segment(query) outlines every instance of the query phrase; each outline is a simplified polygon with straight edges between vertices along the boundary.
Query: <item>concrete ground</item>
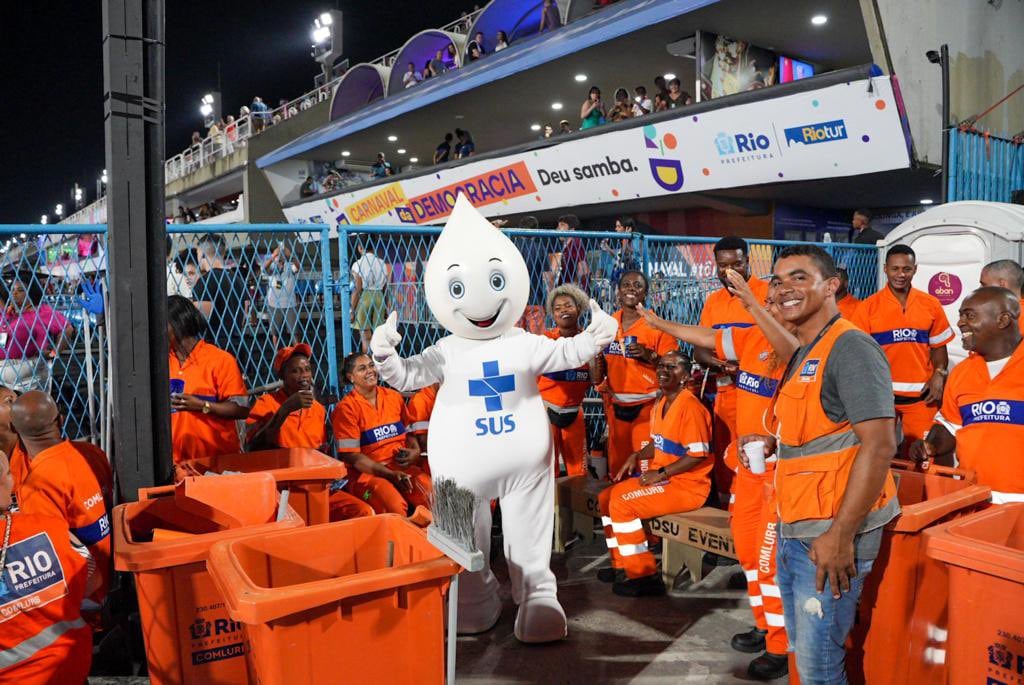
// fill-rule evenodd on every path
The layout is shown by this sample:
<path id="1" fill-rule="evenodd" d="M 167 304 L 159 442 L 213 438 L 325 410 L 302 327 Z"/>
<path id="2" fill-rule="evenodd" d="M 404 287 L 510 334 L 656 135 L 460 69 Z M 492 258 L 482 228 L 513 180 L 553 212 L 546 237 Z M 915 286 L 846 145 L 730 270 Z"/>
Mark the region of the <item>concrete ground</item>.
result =
<path id="1" fill-rule="evenodd" d="M 513 637 L 514 606 L 505 591 L 503 614 L 496 627 L 483 635 L 458 638 L 457 682 L 484 685 L 520 683 L 594 685 L 613 683 L 657 684 L 662 683 L 753 683 L 746 675 L 746 667 L 753 655 L 735 652 L 728 646 L 732 634 L 749 629 L 752 621 L 743 590 L 728 589 L 729 577 L 739 566 L 717 568 L 696 587 L 684 571 L 673 590 L 665 597 L 632 599 L 613 595 L 610 586 L 596 580 L 596 570 L 608 563 L 603 538 L 597 537 L 590 545 L 574 544 L 563 554 L 553 556 L 552 565 L 559 582 L 559 596 L 569 619 L 569 639 L 549 645 L 524 645 Z M 144 678 L 91 678 L 91 685 L 141 685 L 149 681 Z M 503 559 L 498 559 L 493 568 L 503 583 L 507 580 Z M 774 682 L 785 685 L 786 678 Z"/>

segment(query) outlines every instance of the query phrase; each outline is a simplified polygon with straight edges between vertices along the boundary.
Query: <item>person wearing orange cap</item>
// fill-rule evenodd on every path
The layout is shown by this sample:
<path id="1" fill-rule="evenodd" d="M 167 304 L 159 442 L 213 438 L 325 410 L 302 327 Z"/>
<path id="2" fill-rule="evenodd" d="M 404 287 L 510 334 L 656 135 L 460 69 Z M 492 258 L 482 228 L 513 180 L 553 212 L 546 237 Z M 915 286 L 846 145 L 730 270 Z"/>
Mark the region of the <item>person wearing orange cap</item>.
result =
<path id="1" fill-rule="evenodd" d="M 306 448 L 327 451 L 326 408 L 314 397 L 311 361 L 312 349 L 305 342 L 278 350 L 273 363 L 273 371 L 283 384 L 280 389 L 264 394 L 257 399 L 247 419 L 247 444 L 249 449 Z M 330 517 L 332 521 L 374 515 L 371 505 L 341 490 L 334 490 L 330 496 Z"/>
<path id="2" fill-rule="evenodd" d="M 784 623 L 784 611 L 776 582 L 775 545 L 777 538 L 777 517 L 773 485 L 775 458 L 768 456 L 765 472 L 756 474 L 738 462 L 734 443 L 727 449 L 726 462 L 735 472 L 730 522 L 738 560 L 746 576 L 748 596 L 755 624 L 751 630 L 732 636 L 731 645 L 736 650 L 749 653 L 765 652 L 749 663 L 748 676 L 760 680 L 772 680 L 788 673 L 788 643 Z M 771 401 L 786 363 L 799 343 L 784 325 L 770 286 L 766 306 L 762 306 L 743 278 L 733 270 L 727 274 L 732 290 L 748 308 L 758 325 L 750 327 L 730 327 L 717 330 L 668 322 L 648 310 L 642 312 L 648 323 L 686 343 L 715 349 L 715 358 L 738 364 L 736 410 L 736 425 L 739 436 L 764 432 Z"/>
<path id="3" fill-rule="evenodd" d="M 849 292 L 849 275 L 846 268 L 838 268 L 839 288 L 835 295 L 837 306 L 842 317 L 852 321 L 859 305 L 861 301 Z"/>
<path id="4" fill-rule="evenodd" d="M 551 425 L 554 453 L 553 467 L 557 476 L 559 458 L 564 462 L 567 476 L 581 476 L 585 474 L 586 426 L 582 410 L 583 398 L 591 386 L 596 365 L 593 361 L 578 368 L 545 374 L 537 378 L 538 389 L 544 402 Z M 552 339 L 572 337 L 582 332 L 579 320 L 582 314 L 589 309 L 589 297 L 579 288 L 571 284 L 564 284 L 553 289 L 547 294 L 547 314 L 554 319 L 556 326 L 543 334 Z"/>
<path id="5" fill-rule="evenodd" d="M 748 245 L 745 240 L 735 236 L 727 236 L 715 243 L 713 251 L 718 279 L 723 286 L 706 297 L 698 325 L 717 330 L 734 327 L 745 328 L 754 326 L 754 319 L 737 295 L 732 292 L 727 274 L 732 270 L 742 277 L 759 302 L 763 303 L 767 297 L 768 283 L 752 275 L 750 270 Z M 704 367 L 715 371 L 716 391 L 714 405 L 713 443 L 716 460 L 713 475 L 719 498 L 724 502 L 729 501 L 732 487 L 733 472 L 725 463 L 724 459 L 727 448 L 736 438 L 736 403 L 737 399 L 736 378 L 738 368 L 735 363 L 716 358 L 713 348 L 695 347 L 694 359 Z"/>
<path id="6" fill-rule="evenodd" d="M 354 353 L 347 356 L 343 363 L 344 378 L 354 387 L 334 408 L 332 423 L 337 449 L 341 458 L 358 471 L 359 477 L 349 482 L 349 493 L 371 504 L 377 513 L 398 513 L 405 516 L 415 506 L 429 507 L 431 488 L 430 477 L 418 467 L 423 455 L 407 438 L 408 415 L 403 397 L 398 391 L 378 385 L 378 372 L 368 354 Z"/>
<path id="7" fill-rule="evenodd" d="M 852 321 L 856 326 L 873 337 L 886 354 L 891 370 L 896 410 L 899 415 L 904 439 L 901 450 L 904 454 L 913 442 L 924 437 L 930 428 L 941 401 L 948 365 L 947 344 L 954 339 L 954 334 L 940 302 L 934 296 L 912 287 L 912 280 L 917 271 L 915 251 L 905 245 L 895 245 L 888 250 L 885 261 L 886 285 L 877 293 L 865 299 L 859 306 Z"/>
<path id="8" fill-rule="evenodd" d="M 1020 300 L 1018 295 L 1007 289 L 996 287 L 982 287 L 969 294 L 961 304 L 958 326 L 962 334 L 963 348 L 971 354 L 953 369 L 946 384 L 941 411 L 925 439 L 917 442 L 911 447 L 911 457 L 918 461 L 927 461 L 937 457 L 948 459 L 954 449 L 961 468 L 974 471 L 979 484 L 990 486 L 994 503 L 1024 502 L 1024 461 L 1020 454 L 1024 438 L 1024 348 L 1019 326 Z"/>
<path id="9" fill-rule="evenodd" d="M 991 262 L 984 267 L 980 275 L 980 286 L 992 286 L 1005 288 L 1015 295 L 1024 307 L 1024 300 L 1022 300 L 1022 289 L 1024 289 L 1024 270 L 1015 260 L 1005 259 Z M 1021 317 L 1018 322 L 1021 333 L 1024 334 L 1024 317 Z"/>
<path id="10" fill-rule="evenodd" d="M 92 630 L 82 618 L 80 607 L 87 591 L 89 552 L 75 547 L 64 518 L 20 511 L 12 506 L 13 479 L 6 454 L 0 453 L 0 598 L 0 682 L 24 685 L 49 685 L 55 683 L 84 683 L 89 673 L 92 655 Z"/>
<path id="11" fill-rule="evenodd" d="M 202 339 L 208 325 L 199 310 L 186 298 L 176 295 L 168 298 L 168 326 L 171 403 L 172 456 L 175 464 L 190 459 L 242 452 L 235 422 L 246 419 L 249 413 L 247 389 L 236 359 L 229 353 L 206 342 Z"/>
<path id="12" fill-rule="evenodd" d="M 73 535 L 87 547 L 95 563 L 95 570 L 90 567 L 90 576 L 96 576 L 95 591 L 88 596 L 99 606 L 105 598 L 112 572 L 111 559 L 110 513 L 112 502 L 113 475 L 107 456 L 97 447 L 86 442 L 74 442 L 61 438 L 62 421 L 56 404 L 50 396 L 40 391 L 29 391 L 17 399 L 11 410 L 11 422 L 23 443 L 28 460 L 28 469 L 19 491 L 19 506 L 25 513 L 61 517 Z"/>

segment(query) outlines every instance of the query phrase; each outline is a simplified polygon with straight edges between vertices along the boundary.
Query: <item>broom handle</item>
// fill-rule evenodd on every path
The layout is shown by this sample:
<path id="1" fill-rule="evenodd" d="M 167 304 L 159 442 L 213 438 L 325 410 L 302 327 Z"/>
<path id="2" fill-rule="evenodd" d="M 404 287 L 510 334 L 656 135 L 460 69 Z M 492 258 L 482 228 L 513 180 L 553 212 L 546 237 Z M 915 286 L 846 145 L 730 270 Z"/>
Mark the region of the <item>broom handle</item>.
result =
<path id="1" fill-rule="evenodd" d="M 455 681 L 457 634 L 458 600 L 459 574 L 455 573 L 452 577 L 448 598 L 448 615 L 446 677 L 447 685 L 452 685 Z"/>

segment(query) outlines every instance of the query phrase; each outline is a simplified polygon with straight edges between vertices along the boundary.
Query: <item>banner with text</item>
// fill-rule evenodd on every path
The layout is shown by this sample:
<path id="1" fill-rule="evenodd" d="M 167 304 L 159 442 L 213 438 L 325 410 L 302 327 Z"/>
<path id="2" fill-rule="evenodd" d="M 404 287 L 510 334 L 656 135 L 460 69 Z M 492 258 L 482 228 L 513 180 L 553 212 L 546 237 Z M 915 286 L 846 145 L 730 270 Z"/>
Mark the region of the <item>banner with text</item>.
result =
<path id="1" fill-rule="evenodd" d="M 646 124 L 495 158 L 486 159 L 304 203 L 283 210 L 291 223 L 410 225 L 444 223 L 459 192 L 463 193 L 487 216 L 523 214 L 550 209 L 761 184 L 857 175 L 909 167 L 911 159 L 889 77 L 853 82 Z"/>

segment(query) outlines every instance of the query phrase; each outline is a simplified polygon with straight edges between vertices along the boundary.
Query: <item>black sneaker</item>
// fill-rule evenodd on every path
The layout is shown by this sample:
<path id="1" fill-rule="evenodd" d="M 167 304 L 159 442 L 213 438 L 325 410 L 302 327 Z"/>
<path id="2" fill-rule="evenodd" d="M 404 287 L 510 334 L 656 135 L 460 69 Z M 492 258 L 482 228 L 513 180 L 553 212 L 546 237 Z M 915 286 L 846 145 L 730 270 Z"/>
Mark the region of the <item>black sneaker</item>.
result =
<path id="1" fill-rule="evenodd" d="M 614 594 L 627 597 L 656 596 L 664 595 L 667 592 L 665 586 L 660 574 L 656 573 L 655 574 L 633 579 L 627 579 L 623 581 L 614 583 L 612 589 Z"/>
<path id="2" fill-rule="evenodd" d="M 621 582 L 621 581 L 625 580 L 625 574 L 623 570 L 609 567 L 602 568 L 597 571 L 597 578 L 600 582 L 607 583 Z"/>
<path id="3" fill-rule="evenodd" d="M 731 640 L 731 644 L 732 648 L 738 651 L 746 653 L 757 653 L 765 650 L 765 637 L 768 631 L 758 629 L 754 626 L 750 631 L 734 635 Z"/>
<path id="4" fill-rule="evenodd" d="M 767 681 L 776 679 L 788 675 L 788 657 L 785 653 L 780 655 L 766 652 L 752 660 L 748 667 L 748 676 L 757 680 Z"/>

